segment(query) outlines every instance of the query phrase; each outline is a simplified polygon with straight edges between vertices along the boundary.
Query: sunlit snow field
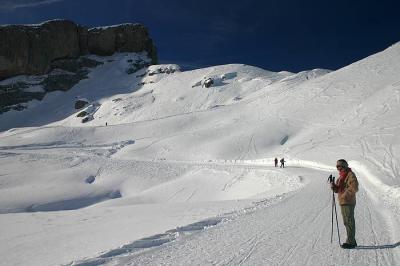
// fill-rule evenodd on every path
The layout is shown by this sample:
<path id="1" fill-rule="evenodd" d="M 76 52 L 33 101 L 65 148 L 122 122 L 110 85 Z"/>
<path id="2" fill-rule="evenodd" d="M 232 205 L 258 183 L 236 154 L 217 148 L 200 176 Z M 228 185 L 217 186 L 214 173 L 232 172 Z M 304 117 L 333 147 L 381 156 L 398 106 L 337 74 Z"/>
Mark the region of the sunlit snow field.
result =
<path id="1" fill-rule="evenodd" d="M 125 53 L 103 58 L 92 57 L 105 63 L 91 71 L 88 79 L 82 81 L 69 91 L 49 93 L 41 102 L 32 101 L 24 111 L 11 111 L 0 115 L 0 265 L 148 265 L 240 265 L 395 265 L 400 263 L 400 160 L 400 45 L 396 44 L 382 52 L 333 72 L 318 69 L 297 73 L 268 71 L 247 65 L 233 64 L 181 72 L 177 65 L 157 65 L 129 75 L 126 71 L 130 61 L 145 55 Z M 331 194 L 326 181 L 329 174 L 337 175 L 334 168 L 336 160 L 341 158 L 348 160 L 360 182 L 356 215 L 358 250 L 344 251 L 335 242 L 330 244 Z M 78 98 L 88 99 L 90 103 L 85 109 L 93 118 L 84 124 L 73 104 Z M 286 168 L 273 167 L 274 157 L 286 159 Z M 202 85 L 206 78 L 213 78 L 214 84 L 208 88 Z M 175 70 L 150 75 L 160 68 Z M 345 237 L 339 214 L 342 242 Z"/>

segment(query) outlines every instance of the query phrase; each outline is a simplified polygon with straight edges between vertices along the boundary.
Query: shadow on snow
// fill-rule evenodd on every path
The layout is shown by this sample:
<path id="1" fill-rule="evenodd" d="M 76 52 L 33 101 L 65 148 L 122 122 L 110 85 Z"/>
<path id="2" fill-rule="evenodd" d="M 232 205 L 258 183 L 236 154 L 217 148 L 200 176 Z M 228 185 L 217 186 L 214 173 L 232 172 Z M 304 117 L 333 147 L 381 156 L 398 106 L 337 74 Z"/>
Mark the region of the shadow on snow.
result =
<path id="1" fill-rule="evenodd" d="M 400 246 L 400 240 L 399 242 L 392 244 L 381 245 L 371 246 L 359 246 L 354 249 L 376 250 L 381 249 L 392 249 Z"/>
<path id="2" fill-rule="evenodd" d="M 174 229 L 168 231 L 162 234 L 159 234 L 137 240 L 131 243 L 105 253 L 96 258 L 86 260 L 78 262 L 73 262 L 68 265 L 90 266 L 103 264 L 110 260 L 114 257 L 125 254 L 130 254 L 146 249 L 157 247 L 175 240 L 181 235 L 189 235 L 215 225 L 219 224 L 223 220 L 222 216 L 221 218 L 213 218 L 194 223 Z"/>

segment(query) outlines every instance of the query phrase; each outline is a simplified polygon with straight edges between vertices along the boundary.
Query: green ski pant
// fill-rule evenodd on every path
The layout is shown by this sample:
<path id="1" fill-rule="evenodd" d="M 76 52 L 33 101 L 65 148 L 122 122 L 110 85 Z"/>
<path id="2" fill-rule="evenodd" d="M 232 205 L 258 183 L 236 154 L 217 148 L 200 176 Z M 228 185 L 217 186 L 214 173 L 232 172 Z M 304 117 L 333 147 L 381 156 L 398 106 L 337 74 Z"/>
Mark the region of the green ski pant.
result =
<path id="1" fill-rule="evenodd" d="M 356 230 L 355 225 L 354 213 L 355 205 L 341 205 L 341 211 L 345 228 L 346 228 L 347 234 L 347 239 L 346 243 L 351 244 L 356 244 L 355 235 Z"/>

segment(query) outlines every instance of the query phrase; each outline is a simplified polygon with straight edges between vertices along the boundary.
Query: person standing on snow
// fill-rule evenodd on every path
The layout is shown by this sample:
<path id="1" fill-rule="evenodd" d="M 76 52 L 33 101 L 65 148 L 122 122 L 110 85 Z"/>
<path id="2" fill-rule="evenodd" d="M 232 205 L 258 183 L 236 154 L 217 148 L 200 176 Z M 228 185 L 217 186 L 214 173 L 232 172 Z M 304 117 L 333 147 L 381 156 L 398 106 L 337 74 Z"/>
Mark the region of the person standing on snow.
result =
<path id="1" fill-rule="evenodd" d="M 274 159 L 275 167 L 279 166 L 278 165 L 278 159 L 276 158 Z"/>
<path id="2" fill-rule="evenodd" d="M 284 168 L 284 165 L 285 161 L 283 157 L 280 161 L 281 165 L 280 164 L 280 168 Z"/>
<path id="3" fill-rule="evenodd" d="M 341 159 L 337 161 L 336 166 L 340 177 L 337 179 L 335 184 L 332 183 L 331 186 L 332 190 L 336 193 L 338 193 L 338 199 L 341 209 L 344 224 L 346 229 L 347 235 L 347 239 L 345 243 L 341 245 L 342 248 L 347 249 L 351 249 L 356 247 L 357 243 L 355 239 L 355 234 L 356 230 L 355 225 L 354 211 L 356 203 L 356 193 L 358 190 L 358 182 L 356 176 L 348 166 L 348 164 L 345 159 Z"/>

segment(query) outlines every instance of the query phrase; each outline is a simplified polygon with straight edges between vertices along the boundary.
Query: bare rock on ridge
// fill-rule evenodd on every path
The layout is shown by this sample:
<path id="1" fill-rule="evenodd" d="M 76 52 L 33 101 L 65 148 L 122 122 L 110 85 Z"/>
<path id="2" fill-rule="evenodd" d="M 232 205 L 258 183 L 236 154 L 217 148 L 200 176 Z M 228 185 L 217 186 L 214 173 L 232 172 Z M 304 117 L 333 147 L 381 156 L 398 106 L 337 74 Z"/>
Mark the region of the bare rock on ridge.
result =
<path id="1" fill-rule="evenodd" d="M 138 52 L 147 51 L 148 55 L 152 58 L 153 64 L 157 64 L 156 51 L 154 45 L 148 34 L 148 30 L 141 24 L 121 24 L 121 25 L 93 28 L 88 30 L 88 52 L 99 55 L 110 55 L 116 52 Z"/>
<path id="2" fill-rule="evenodd" d="M 36 75 L 46 74 L 50 69 L 51 63 L 57 59 L 76 58 L 80 55 L 90 54 L 105 55 L 110 55 L 116 52 L 147 52 L 153 64 L 157 64 L 157 58 L 156 49 L 151 38 L 149 36 L 148 31 L 143 25 L 137 24 L 124 24 L 113 26 L 88 29 L 67 20 L 54 20 L 35 25 L 10 25 L 0 26 L 0 80 L 20 74 Z"/>
<path id="3" fill-rule="evenodd" d="M 44 74 L 49 68 L 51 62 L 56 59 L 61 58 L 71 58 L 79 56 L 80 52 L 78 29 L 79 26 L 70 21 L 64 20 L 55 20 L 36 25 L 20 25 L 0 26 L 0 80 L 9 77 L 21 74 Z"/>

